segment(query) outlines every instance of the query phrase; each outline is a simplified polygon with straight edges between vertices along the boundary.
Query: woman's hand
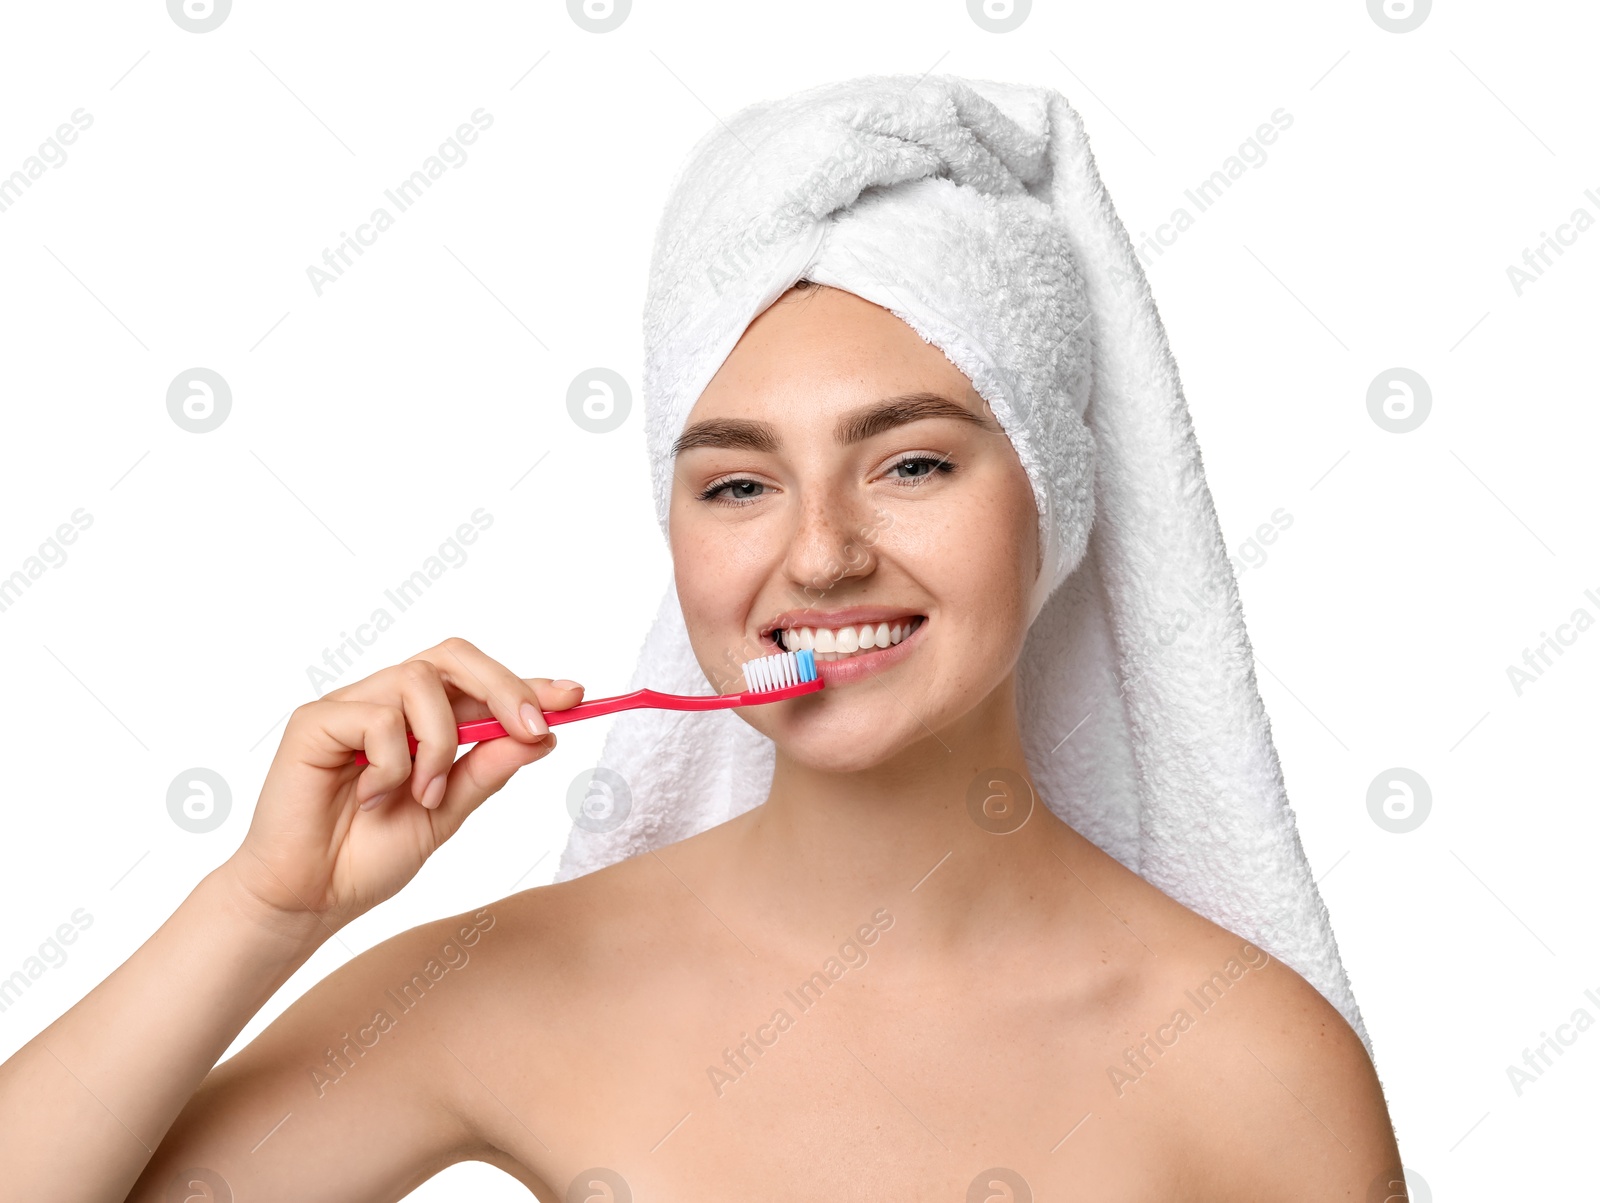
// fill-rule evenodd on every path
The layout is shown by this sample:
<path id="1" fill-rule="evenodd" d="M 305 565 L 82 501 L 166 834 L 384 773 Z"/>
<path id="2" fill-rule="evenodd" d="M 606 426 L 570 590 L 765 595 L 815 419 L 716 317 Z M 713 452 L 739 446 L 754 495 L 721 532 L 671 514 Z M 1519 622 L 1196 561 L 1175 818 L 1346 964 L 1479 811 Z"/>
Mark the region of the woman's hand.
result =
<path id="1" fill-rule="evenodd" d="M 240 905 L 258 910 L 261 920 L 320 940 L 398 891 L 480 803 L 503 787 L 516 770 L 546 755 L 556 743 L 538 711 L 567 709 L 582 698 L 582 686 L 518 677 L 465 640 L 452 638 L 402 663 L 382 670 L 293 710 L 266 779 L 244 842 L 223 868 L 238 887 Z M 509 735 L 477 744 L 457 761 L 456 723 L 493 716 Z M 414 761 L 407 748 L 407 727 L 419 742 Z M 354 764 L 355 751 L 364 750 L 369 765 Z"/>

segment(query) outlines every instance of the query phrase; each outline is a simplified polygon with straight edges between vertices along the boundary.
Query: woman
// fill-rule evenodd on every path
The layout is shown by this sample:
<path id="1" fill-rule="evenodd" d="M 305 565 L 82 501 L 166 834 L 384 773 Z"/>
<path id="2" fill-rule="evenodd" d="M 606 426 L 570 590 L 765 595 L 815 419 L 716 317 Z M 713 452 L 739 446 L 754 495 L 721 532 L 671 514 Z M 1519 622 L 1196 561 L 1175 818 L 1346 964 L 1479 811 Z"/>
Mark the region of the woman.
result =
<path id="1" fill-rule="evenodd" d="M 1089 512 L 1049 500 L 1087 497 L 1081 476 L 1040 489 L 1038 431 L 1077 430 L 1007 361 L 997 380 L 856 290 L 796 279 L 795 266 L 834 264 L 803 227 L 831 213 L 781 186 L 803 238 L 773 224 L 720 295 L 761 299 L 753 321 L 736 320 L 726 351 L 676 319 L 658 254 L 652 328 L 700 347 L 710 380 L 647 372 L 647 398 L 688 393 L 687 412 L 657 405 L 650 418 L 682 631 L 705 678 L 723 682 L 726 663 L 809 641 L 822 649 L 822 692 L 738 712 L 771 751 L 772 774 L 716 787 L 760 792 L 761 804 L 681 839 L 643 792 L 628 824 L 585 833 L 642 854 L 396 936 L 331 973 L 228 1063 L 214 1062 L 275 989 L 341 926 L 399 890 L 481 802 L 556 744 L 538 713 L 571 707 L 583 694 L 572 681 L 522 678 L 468 642 L 453 639 L 293 712 L 240 850 L 202 882 L 149 943 L 0 1070 L 10 1187 L 22 1198 L 394 1200 L 447 1165 L 473 1158 L 502 1167 L 542 1199 L 991 1198 L 1193 1199 L 1390 1197 L 1400 1162 L 1376 1076 L 1359 1032 L 1298 972 L 1130 871 L 1055 813 L 1104 800 L 1052 798 L 1018 706 L 1019 664 L 1045 602 L 1085 556 Z M 875 138 L 913 139 L 876 118 L 922 112 L 916 97 L 863 107 L 859 91 L 794 98 Z M 511 733 L 453 760 L 456 722 L 491 714 Z M 633 759 L 671 777 L 687 741 L 663 741 Z M 949 203 L 964 177 L 949 155 L 926 177 Z M 961 80 L 925 81 L 969 115 L 983 107 Z M 1080 284 L 1048 295 L 1100 306 L 1103 341 L 1110 298 Z M 760 113 L 725 131 L 759 146 Z M 844 153 L 823 174 L 836 182 L 864 163 Z M 731 149 L 719 134 L 692 163 Z M 752 148 L 747 180 L 771 165 Z M 1070 355 L 1051 369 L 1076 380 Z"/>

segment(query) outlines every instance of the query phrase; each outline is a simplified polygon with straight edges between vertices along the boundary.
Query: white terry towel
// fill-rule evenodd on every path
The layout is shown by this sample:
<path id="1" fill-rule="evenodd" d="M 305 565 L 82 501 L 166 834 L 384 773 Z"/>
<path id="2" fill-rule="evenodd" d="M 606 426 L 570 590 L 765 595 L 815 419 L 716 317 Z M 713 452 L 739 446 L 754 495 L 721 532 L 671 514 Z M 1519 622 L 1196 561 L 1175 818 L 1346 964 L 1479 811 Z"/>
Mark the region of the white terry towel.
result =
<path id="1" fill-rule="evenodd" d="M 658 522 L 667 531 L 672 445 L 699 395 L 752 320 L 802 276 L 849 291 L 892 311 L 968 375 L 1013 443 L 1034 489 L 1046 557 L 1019 666 L 1018 702 L 1028 766 L 1043 800 L 1063 821 L 1174 899 L 1279 958 L 1320 990 L 1372 1050 L 1294 821 L 1258 688 L 1238 593 L 1169 346 L 1140 264 L 1099 178 L 1080 117 L 1055 90 L 946 76 L 866 76 L 748 107 L 699 141 L 675 180 L 656 238 L 645 312 L 644 408 Z M 556 877 L 561 881 L 704 831 L 765 801 L 774 763 L 774 745 L 733 713 L 639 711 L 614 719 L 593 784 L 606 800 L 580 808 Z M 709 680 L 691 651 L 674 584 L 669 580 L 630 687 L 704 694 Z"/>

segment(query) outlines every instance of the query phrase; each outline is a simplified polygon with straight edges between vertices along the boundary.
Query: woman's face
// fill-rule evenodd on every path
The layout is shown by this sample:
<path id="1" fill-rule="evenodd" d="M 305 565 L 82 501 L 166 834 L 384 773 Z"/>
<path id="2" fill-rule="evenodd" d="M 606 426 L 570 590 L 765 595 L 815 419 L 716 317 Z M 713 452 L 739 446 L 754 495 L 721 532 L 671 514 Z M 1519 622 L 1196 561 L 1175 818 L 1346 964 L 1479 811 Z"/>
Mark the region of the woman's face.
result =
<path id="1" fill-rule="evenodd" d="M 965 715 L 1009 679 L 1026 633 L 1027 599 L 1038 569 L 1037 513 L 1029 483 L 1012 446 L 964 373 L 889 311 L 845 291 L 816 286 L 786 294 L 754 321 L 695 404 L 678 444 L 669 525 L 678 593 L 696 658 L 720 693 L 743 689 L 742 662 L 811 644 L 827 687 L 817 694 L 739 712 L 790 756 L 817 769 L 845 772 L 876 765 Z M 862 627 L 870 637 L 902 635 L 900 643 L 860 650 Z"/>

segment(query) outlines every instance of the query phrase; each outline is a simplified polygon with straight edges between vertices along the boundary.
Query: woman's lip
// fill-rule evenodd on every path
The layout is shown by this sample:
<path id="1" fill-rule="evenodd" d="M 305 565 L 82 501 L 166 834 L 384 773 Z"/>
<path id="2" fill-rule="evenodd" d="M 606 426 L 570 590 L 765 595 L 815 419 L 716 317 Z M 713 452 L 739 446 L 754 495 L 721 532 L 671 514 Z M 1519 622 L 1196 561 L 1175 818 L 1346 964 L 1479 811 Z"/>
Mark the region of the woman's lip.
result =
<path id="1" fill-rule="evenodd" d="M 919 643 L 923 632 L 930 623 L 925 615 L 920 623 L 898 643 L 887 648 L 855 653 L 843 659 L 825 661 L 820 659 L 814 660 L 817 670 L 826 687 L 842 685 L 878 675 L 905 658 Z"/>
<path id="2" fill-rule="evenodd" d="M 792 611 L 773 620 L 762 634 L 769 635 L 778 630 L 795 631 L 804 627 L 837 630 L 846 626 L 854 626 L 902 623 L 921 615 L 914 611 L 880 606 L 855 606 L 829 612 L 808 609 Z"/>

